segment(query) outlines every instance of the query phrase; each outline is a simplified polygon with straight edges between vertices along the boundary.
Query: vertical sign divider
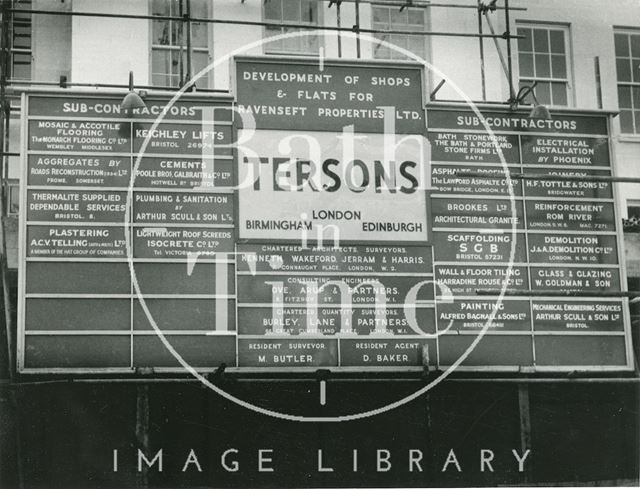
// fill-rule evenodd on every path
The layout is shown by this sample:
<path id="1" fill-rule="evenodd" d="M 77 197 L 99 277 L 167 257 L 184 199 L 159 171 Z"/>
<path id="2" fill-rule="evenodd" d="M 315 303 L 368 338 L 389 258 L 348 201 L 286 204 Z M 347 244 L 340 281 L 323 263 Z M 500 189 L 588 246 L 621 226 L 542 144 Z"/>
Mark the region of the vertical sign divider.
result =
<path id="1" fill-rule="evenodd" d="M 430 247 L 431 255 L 432 273 L 434 292 L 434 330 L 435 334 L 436 360 L 434 366 L 435 370 L 440 369 L 441 362 L 440 355 L 440 342 L 441 336 L 439 333 L 438 323 L 439 319 L 439 309 L 437 297 L 436 277 L 435 242 Z M 427 401 L 427 409 L 429 409 L 428 400 Z M 430 174 L 429 178 L 432 178 Z M 428 414 L 430 417 L 430 412 Z"/>
<path id="2" fill-rule="evenodd" d="M 533 284 L 530 264 L 529 249 L 529 230 L 526 212 L 526 204 L 528 195 L 526 189 L 526 180 L 518 180 L 518 184 L 521 188 L 523 199 L 522 199 L 524 215 L 524 231 L 522 234 L 525 240 L 525 249 L 527 268 L 526 266 L 529 288 L 530 290 Z M 536 369 L 536 353 L 534 321 L 533 302 L 533 298 L 529 297 L 526 299 L 530 315 L 529 324 L 530 322 L 530 333 L 532 350 L 533 368 Z M 522 145 L 522 135 L 518 133 L 517 138 L 518 142 L 519 164 L 520 173 L 524 173 L 524 165 Z"/>
<path id="3" fill-rule="evenodd" d="M 20 162 L 21 168 L 20 203 L 19 240 L 18 247 L 19 251 L 18 296 L 17 319 L 18 322 L 17 327 L 18 336 L 16 340 L 16 344 L 17 352 L 16 356 L 18 360 L 17 368 L 20 372 L 25 366 L 26 347 L 25 342 L 26 306 L 24 298 L 26 294 L 26 282 L 25 278 L 26 272 L 27 235 L 26 222 L 28 177 L 28 140 L 27 135 L 29 107 L 29 100 L 27 94 L 23 92 L 21 96 Z"/>
<path id="4" fill-rule="evenodd" d="M 134 167 L 134 133 L 133 129 L 134 123 L 132 122 L 130 126 L 129 137 L 130 152 L 129 163 L 129 187 L 131 190 L 131 202 L 128 210 L 129 220 L 129 224 L 124 232 L 129 234 L 129 238 L 131 256 L 130 257 L 133 271 L 135 274 L 135 263 L 134 258 L 135 254 L 134 241 L 134 230 L 133 223 L 134 215 L 133 210 L 135 182 Z M 130 277 L 130 329 L 130 367 L 135 372 L 135 360 L 134 356 L 135 346 L 135 336 L 134 332 L 135 326 L 135 305 L 136 297 L 132 277 Z"/>

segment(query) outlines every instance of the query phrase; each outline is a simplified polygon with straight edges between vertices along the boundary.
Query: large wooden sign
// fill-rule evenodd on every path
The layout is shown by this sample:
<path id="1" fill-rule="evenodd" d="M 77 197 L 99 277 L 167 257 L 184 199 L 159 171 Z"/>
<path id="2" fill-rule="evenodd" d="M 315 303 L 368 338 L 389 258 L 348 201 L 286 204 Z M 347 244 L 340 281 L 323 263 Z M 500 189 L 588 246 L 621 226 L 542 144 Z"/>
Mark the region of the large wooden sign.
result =
<path id="1" fill-rule="evenodd" d="M 223 366 L 241 372 L 398 371 L 447 368 L 464 355 L 481 332 L 486 332 L 459 367 L 466 370 L 517 371 L 627 370 L 632 367 L 627 299 L 588 294 L 624 290 L 626 281 L 613 184 L 587 177 L 612 175 L 608 114 L 600 112 L 554 111 L 551 120 L 530 119 L 527 111 L 500 107 L 482 108 L 483 119 L 465 105 L 423 103 L 422 67 L 408 63 L 356 63 L 245 57 L 236 59 L 236 99 L 187 94 L 170 106 L 168 97 L 147 96 L 145 108 L 132 121 L 120 114 L 121 95 L 56 92 L 23 95 L 23 157 L 19 302 L 18 369 L 24 373 L 135 373 L 138 369 L 185 372 L 160 335 L 187 364 L 203 372 Z M 507 174 L 576 176 L 586 180 L 508 179 Z M 581 292 L 580 297 L 560 297 L 567 291 Z"/>
<path id="2" fill-rule="evenodd" d="M 238 155 L 239 182 L 254 182 L 238 188 L 238 252 L 251 252 L 256 256 L 255 270 L 250 269 L 249 255 L 238 257 L 238 311 L 239 361 L 255 368 L 418 368 L 436 359 L 434 292 L 428 191 L 429 144 L 426 138 L 423 73 L 421 64 L 355 63 L 321 60 L 283 60 L 259 58 L 236 58 L 236 94 L 240 125 Z"/>
<path id="3" fill-rule="evenodd" d="M 432 202 L 435 276 L 455 293 L 453 304 L 436 304 L 438 330 L 443 330 L 452 319 L 454 327 L 439 338 L 440 363 L 449 364 L 473 340 L 497 307 L 495 317 L 485 335 L 467 359 L 466 365 L 481 368 L 526 368 L 530 370 L 594 370 L 631 368 L 631 358 L 627 299 L 596 297 L 597 292 L 620 291 L 625 284 L 623 256 L 612 183 L 603 181 L 587 181 L 587 177 L 613 175 L 607 114 L 594 112 L 554 111 L 552 120 L 531 119 L 527 112 L 483 108 L 484 120 L 468 108 L 437 104 L 428 108 L 429 137 L 432 145 Z M 506 177 L 508 173 L 549 176 L 555 175 L 586 177 L 582 180 L 513 179 L 509 188 Z M 556 295 L 573 291 L 581 293 L 580 297 L 560 298 Z M 456 176 L 457 172 L 471 172 L 484 178 Z M 534 290 L 535 297 L 508 294 Z M 504 285 L 507 295 L 499 300 L 499 291 Z"/>
<path id="4" fill-rule="evenodd" d="M 137 368 L 175 369 L 180 365 L 158 338 L 152 320 L 187 362 L 199 368 L 235 362 L 235 302 L 233 260 L 226 262 L 219 257 L 234 250 L 234 204 L 232 172 L 232 104 L 231 99 L 187 96 L 169 106 L 169 97 L 145 99 L 146 108 L 137 113 L 133 124 L 120 113 L 121 96 L 70 95 L 65 93 L 28 95 L 24 97 L 25 135 L 21 238 L 19 369 L 24 372 L 134 372 Z M 216 282 L 215 268 L 224 267 L 224 283 Z"/>
<path id="5" fill-rule="evenodd" d="M 421 66 L 416 64 L 359 64 L 356 69 L 352 63 L 303 60 L 287 61 L 259 58 L 236 58 L 236 87 L 239 131 L 238 160 L 239 182 L 247 182 L 239 187 L 239 238 L 266 241 L 285 239 L 294 241 L 322 239 L 322 235 L 338 235 L 340 242 L 406 242 L 423 244 L 429 241 L 427 212 L 428 160 Z"/>
<path id="6" fill-rule="evenodd" d="M 414 63 L 344 62 L 333 60 L 278 59 L 271 57 L 236 57 L 236 98 L 239 114 L 252 114 L 257 129 L 266 130 L 273 129 L 297 131 L 341 131 L 343 127 L 352 126 L 355 133 L 385 133 L 385 124 L 394 124 L 396 132 L 400 134 L 423 134 L 425 127 L 423 76 L 422 66 Z"/>

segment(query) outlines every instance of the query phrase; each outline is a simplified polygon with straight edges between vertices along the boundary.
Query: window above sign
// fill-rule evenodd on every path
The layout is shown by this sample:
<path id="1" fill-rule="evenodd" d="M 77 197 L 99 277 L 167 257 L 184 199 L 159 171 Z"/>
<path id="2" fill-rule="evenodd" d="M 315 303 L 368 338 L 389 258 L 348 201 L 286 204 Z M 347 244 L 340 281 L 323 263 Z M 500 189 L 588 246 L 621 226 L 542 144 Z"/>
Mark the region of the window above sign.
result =
<path id="1" fill-rule="evenodd" d="M 319 9 L 317 0 L 269 0 L 264 2 L 264 21 L 269 22 L 280 23 L 307 24 L 311 30 L 319 25 Z M 321 41 L 317 35 L 303 35 L 267 42 L 264 46 L 265 54 L 317 54 Z M 273 26 L 265 26 L 265 39 L 277 35 L 304 31 L 304 28 L 300 28 Z"/>
<path id="2" fill-rule="evenodd" d="M 640 30 L 616 29 L 614 35 L 618 99 L 618 104 L 620 111 L 620 125 L 622 133 L 633 134 L 640 134 Z"/>
<path id="3" fill-rule="evenodd" d="M 518 41 L 519 88 L 537 83 L 534 89 L 535 99 L 530 95 L 524 102 L 556 106 L 568 106 L 572 105 L 571 89 L 572 85 L 570 65 L 570 32 L 567 26 L 531 24 L 519 23 L 517 29 L 517 35 L 522 36 Z"/>
<path id="4" fill-rule="evenodd" d="M 401 12 L 397 6 L 381 6 L 373 5 L 372 10 L 372 29 L 377 30 L 418 32 L 426 30 L 427 21 L 426 14 L 426 9 L 406 7 Z M 409 51 L 423 59 L 427 57 L 426 36 L 420 35 L 375 33 L 374 37 Z M 379 43 L 373 46 L 373 57 L 379 59 L 393 59 L 402 60 L 411 59 L 399 51 Z"/>
<path id="5" fill-rule="evenodd" d="M 152 84 L 161 87 L 179 87 L 208 65 L 210 61 L 209 50 L 209 27 L 207 23 L 159 19 L 152 22 L 151 59 L 151 78 Z M 209 14 L 208 0 L 152 0 L 152 16 L 161 16 L 180 17 L 186 13 L 189 7 L 191 18 L 207 18 Z M 210 83 L 206 74 L 195 83 L 199 88 L 208 88 Z M 191 49 L 188 48 L 188 40 L 189 28 L 191 37 Z"/>
<path id="6" fill-rule="evenodd" d="M 624 232 L 629 232 L 640 233 L 640 201 L 629 201 L 627 207 L 627 219 L 623 219 L 623 228 Z"/>
<path id="7" fill-rule="evenodd" d="M 32 77 L 32 19 L 30 14 L 20 13 L 15 13 L 12 18 L 9 37 L 10 43 L 10 78 L 17 80 L 30 80 Z M 27 9 L 32 9 L 32 4 L 31 0 L 15 0 L 12 5 L 14 8 Z"/>

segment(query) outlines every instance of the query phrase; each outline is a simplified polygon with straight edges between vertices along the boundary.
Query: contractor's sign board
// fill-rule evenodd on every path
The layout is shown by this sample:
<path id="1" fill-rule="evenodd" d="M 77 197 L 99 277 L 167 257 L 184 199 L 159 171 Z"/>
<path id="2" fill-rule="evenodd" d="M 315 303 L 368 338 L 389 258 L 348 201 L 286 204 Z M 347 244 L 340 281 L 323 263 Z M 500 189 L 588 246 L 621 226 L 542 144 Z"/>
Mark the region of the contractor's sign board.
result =
<path id="1" fill-rule="evenodd" d="M 236 58 L 236 89 L 239 127 L 238 163 L 239 181 L 248 183 L 239 187 L 239 238 L 268 241 L 286 239 L 294 241 L 317 240 L 333 235 L 343 242 L 398 242 L 425 243 L 429 241 L 427 212 L 428 156 L 423 95 L 423 78 L 421 65 L 360 64 L 355 68 L 353 63 L 301 60 L 286 62 L 261 58 Z"/>
<path id="2" fill-rule="evenodd" d="M 423 71 L 421 65 L 415 64 L 385 63 L 360 61 L 356 63 L 322 59 L 311 60 L 297 59 L 284 60 L 271 57 L 236 57 L 236 94 L 238 113 L 251 115 L 255 121 L 255 127 L 263 130 L 318 131 L 341 132 L 343 128 L 353 126 L 353 133 L 390 133 L 389 125 L 393 125 L 396 134 L 423 134 L 425 128 Z M 247 130 L 247 125 L 240 119 L 240 126 Z"/>
<path id="3" fill-rule="evenodd" d="M 597 296 L 597 292 L 623 291 L 626 281 L 614 187 L 607 181 L 508 179 L 507 174 L 590 177 L 613 175 L 608 113 L 554 110 L 551 120 L 530 119 L 527 111 L 481 106 L 482 118 L 467 105 L 425 104 L 422 68 L 418 64 L 243 57 L 236 59 L 234 98 L 186 94 L 171 105 L 169 97 L 147 95 L 145 108 L 132 121 L 119 112 L 122 95 L 34 91 L 23 96 L 22 185 L 18 365 L 20 373 L 119 373 L 185 371 L 158 333 L 186 363 L 203 372 L 223 366 L 239 372 L 408 371 L 452 366 L 485 331 L 459 368 L 488 371 L 626 370 L 632 367 L 627 299 Z M 568 290 L 582 293 L 577 297 L 558 296 Z"/>
<path id="4" fill-rule="evenodd" d="M 235 83 L 240 125 L 238 155 L 239 181 L 254 182 L 238 188 L 238 268 L 238 317 L 239 357 L 254 367 L 416 368 L 435 360 L 435 317 L 429 203 L 429 147 L 425 129 L 423 67 L 417 64 L 353 63 L 341 61 L 283 60 L 259 58 L 236 58 Z M 256 256 L 255 270 L 249 270 L 249 250 Z M 411 311 L 404 308 L 408 299 Z"/>
<path id="5" fill-rule="evenodd" d="M 186 96 L 170 106 L 168 97 L 145 97 L 146 109 L 138 111 L 133 124 L 121 112 L 122 94 L 102 95 L 70 94 L 63 92 L 25 95 L 23 99 L 24 129 L 21 234 L 19 369 L 25 372 L 132 372 L 139 368 L 175 368 L 179 365 L 158 338 L 151 323 L 152 318 L 189 363 L 201 367 L 235 361 L 235 294 L 221 294 L 219 290 L 234 291 L 233 261 L 219 261 L 220 254 L 232 252 L 235 246 L 232 139 L 232 99 Z M 215 267 L 224 267 L 223 279 L 216 281 Z"/>
<path id="6" fill-rule="evenodd" d="M 453 321 L 454 328 L 439 338 L 440 361 L 446 363 L 467 345 L 483 326 L 498 301 L 500 305 L 488 331 L 468 359 L 468 365 L 517 365 L 537 370 L 560 370 L 569 368 L 593 370 L 630 368 L 631 360 L 627 299 L 599 297 L 597 293 L 619 291 L 625 286 L 623 253 L 621 248 L 620 221 L 616 215 L 612 182 L 589 180 L 590 176 L 611 176 L 613 168 L 609 136 L 608 114 L 594 112 L 554 111 L 552 119 L 533 119 L 525 112 L 485 107 L 480 117 L 467 107 L 435 104 L 427 110 L 431 151 L 434 270 L 437 281 L 450 287 L 457 297 L 452 304 L 436 304 L 438 331 Z M 507 174 L 522 174 L 541 178 L 506 180 Z M 520 294 L 497 299 L 499 290 L 506 285 L 506 291 Z M 575 180 L 545 179 L 553 175 L 579 177 Z M 558 297 L 572 291 L 580 293 L 577 297 Z M 456 176 L 461 171 L 478 176 Z M 535 296 L 527 298 L 529 289 Z"/>

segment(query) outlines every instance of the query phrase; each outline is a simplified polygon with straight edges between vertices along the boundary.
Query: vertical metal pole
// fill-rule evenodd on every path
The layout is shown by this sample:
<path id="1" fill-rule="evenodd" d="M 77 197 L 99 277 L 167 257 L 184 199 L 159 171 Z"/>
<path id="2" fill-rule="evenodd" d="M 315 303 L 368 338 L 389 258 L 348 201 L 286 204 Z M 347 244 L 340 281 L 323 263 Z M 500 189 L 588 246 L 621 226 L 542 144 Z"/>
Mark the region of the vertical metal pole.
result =
<path id="1" fill-rule="evenodd" d="M 2 124 L 0 127 L 2 134 L 0 134 L 0 149 L 1 153 L 0 162 L 2 166 L 0 170 L 3 181 L 7 174 L 4 156 L 5 146 L 4 140 L 5 136 L 8 132 L 8 122 L 6 125 L 4 118 L 6 97 L 5 92 L 10 61 L 9 32 L 10 28 L 9 19 L 9 4 L 10 0 L 0 0 L 2 3 L 0 13 L 1 17 L 0 42 L 0 107 Z"/>
<path id="2" fill-rule="evenodd" d="M 0 76 L 0 161 L 2 167 L 2 177 L 0 181 L 0 266 L 0 270 L 3 292 L 7 349 L 7 360 L 9 364 L 8 372 L 12 381 L 15 367 L 13 353 L 13 334 L 11 310 L 11 301 L 8 280 L 8 268 L 6 256 L 6 239 L 5 226 L 6 210 L 5 206 L 6 180 L 5 159 L 10 113 L 10 106 L 7 100 L 6 91 L 7 72 L 10 64 L 9 41 L 10 19 L 9 0 L 2 0 L 2 27 L 0 53 L 1 51 Z"/>
<path id="3" fill-rule="evenodd" d="M 510 94 L 510 101 L 515 101 L 515 92 L 513 82 L 512 59 L 511 35 L 510 26 L 510 17 L 509 0 L 505 0 L 504 11 L 505 9 L 505 20 L 506 28 L 505 33 L 507 44 L 507 54 L 508 74 L 508 78 Z"/>
<path id="4" fill-rule="evenodd" d="M 482 12 L 480 8 L 477 9 L 478 19 L 478 33 L 480 34 L 479 41 L 480 60 L 481 64 L 480 68 L 481 72 L 482 101 L 486 101 L 486 82 L 485 69 L 484 46 L 484 39 L 482 36 L 483 32 L 482 17 Z"/>
<path id="5" fill-rule="evenodd" d="M 193 74 L 192 71 L 192 54 L 191 21 L 191 0 L 186 0 L 186 11 L 187 33 L 187 61 L 186 78 L 185 82 L 191 80 Z"/>
<path id="6" fill-rule="evenodd" d="M 338 1 L 336 4 L 337 28 L 341 28 L 341 1 Z M 342 48 L 341 35 L 341 31 L 337 31 L 338 54 L 338 58 L 342 58 Z"/>
<path id="7" fill-rule="evenodd" d="M 0 96 L 2 111 L 1 119 L 2 123 L 0 141 L 0 158 L 3 168 L 0 188 L 0 274 L 3 293 L 4 313 L 7 347 L 7 354 L 8 370 L 10 378 L 12 381 L 15 367 L 15 362 L 13 351 L 14 341 L 13 334 L 12 305 L 8 272 L 7 252 L 6 241 L 6 222 L 7 218 L 6 199 L 7 194 L 6 175 L 7 173 L 4 168 L 6 164 L 6 159 L 7 129 L 9 124 L 10 110 L 9 104 L 6 98 L 5 88 L 4 67 L 3 68 L 3 79 L 0 83 L 2 86 L 2 92 Z"/>
<path id="8" fill-rule="evenodd" d="M 361 58 L 360 32 L 360 4 L 359 0 L 355 0 L 355 6 L 356 28 L 356 42 L 357 54 L 357 58 Z"/>
<path id="9" fill-rule="evenodd" d="M 531 423 L 530 412 L 529 387 L 527 383 L 518 383 L 518 390 L 519 417 L 520 423 L 520 445 L 521 455 L 531 448 Z M 531 482 L 531 459 L 529 455 L 524 465 L 523 480 L 525 485 Z"/>
<path id="10" fill-rule="evenodd" d="M 146 384 L 137 386 L 136 395 L 136 432 L 137 448 L 143 451 L 147 456 L 149 452 L 149 386 Z M 141 472 L 137 472 L 136 481 L 136 487 L 143 489 L 148 488 L 148 467 L 144 463 Z"/>
<path id="11" fill-rule="evenodd" d="M 5 110 L 6 102 L 6 93 L 5 88 L 7 76 L 6 72 L 9 64 L 7 58 L 9 55 L 8 51 L 7 38 L 9 28 L 7 4 L 7 0 L 2 0 L 1 8 L 0 57 L 0 163 L 2 166 L 2 170 L 0 193 L 0 207 L 2 204 L 2 199 L 5 195 L 3 190 L 5 178 L 5 120 L 7 115 Z M 7 349 L 8 371 L 11 379 L 13 371 L 13 366 L 11 340 L 11 332 L 8 324 L 5 321 L 7 341 Z M 4 238 L 4 232 L 1 237 Z"/>
<path id="12" fill-rule="evenodd" d="M 6 333 L 8 371 L 9 379 L 13 383 L 15 376 L 15 367 L 13 351 L 13 332 L 11 308 L 11 295 L 9 290 L 8 267 L 6 256 L 6 235 L 5 228 L 6 208 L 5 204 L 7 175 L 5 155 L 7 147 L 10 113 L 10 107 L 6 95 L 7 76 L 10 65 L 10 48 L 9 33 L 11 25 L 10 0 L 1 0 L 0 13 L 1 17 L 0 48 L 0 161 L 1 167 L 0 190 L 0 231 L 1 237 L 0 248 L 0 273 L 2 282 Z M 20 394 L 13 385 L 9 391 L 9 398 L 12 412 L 8 415 L 13 419 L 16 465 L 16 478 L 19 489 L 24 489 L 24 473 L 22 459 L 22 452 Z"/>
<path id="13" fill-rule="evenodd" d="M 184 65 L 183 61 L 184 55 L 183 48 L 184 28 L 183 4 L 183 0 L 179 0 L 178 8 L 179 10 L 178 14 L 183 20 L 180 21 L 179 26 L 178 32 L 179 42 L 180 49 L 179 50 L 180 57 L 179 62 L 179 87 L 183 86 L 185 82 L 184 73 Z M 170 36 L 174 33 L 170 32 Z M 171 23 L 176 22 L 172 20 Z"/>

